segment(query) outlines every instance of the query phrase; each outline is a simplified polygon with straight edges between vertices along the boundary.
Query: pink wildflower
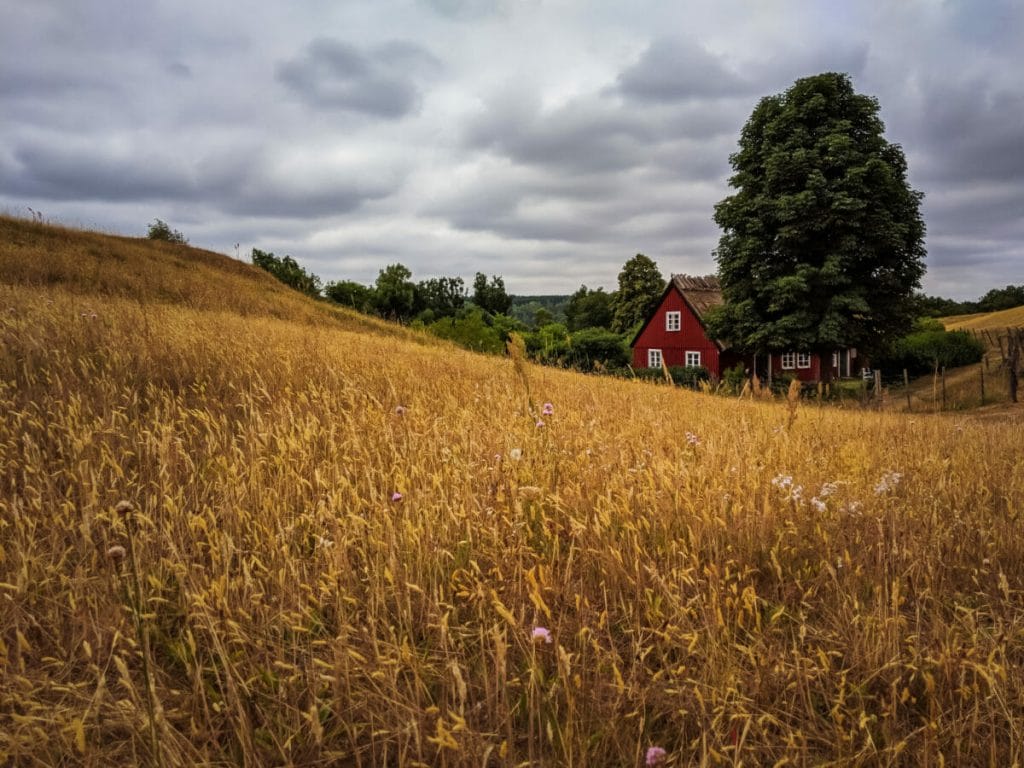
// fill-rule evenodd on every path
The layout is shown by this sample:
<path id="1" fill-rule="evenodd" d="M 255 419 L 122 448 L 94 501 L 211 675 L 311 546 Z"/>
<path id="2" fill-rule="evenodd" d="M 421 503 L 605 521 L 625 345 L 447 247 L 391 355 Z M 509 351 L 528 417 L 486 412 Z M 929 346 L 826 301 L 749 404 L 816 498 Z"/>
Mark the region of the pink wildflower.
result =
<path id="1" fill-rule="evenodd" d="M 652 766 L 657 766 L 663 763 L 667 756 L 666 750 L 658 746 L 653 746 L 648 748 L 645 759 L 645 765 L 649 767 Z"/>
<path id="2" fill-rule="evenodd" d="M 547 416 L 552 416 L 554 413 L 554 407 L 552 403 L 546 402 L 543 406 L 542 411 L 542 415 Z"/>
<path id="3" fill-rule="evenodd" d="M 394 491 L 391 497 L 391 502 L 399 502 L 403 499 L 403 494 L 397 491 Z"/>
<path id="4" fill-rule="evenodd" d="M 542 420 L 538 419 L 536 422 L 536 427 L 538 428 L 542 428 L 545 426 L 545 422 Z"/>
<path id="5" fill-rule="evenodd" d="M 552 641 L 551 632 L 546 628 L 537 626 L 531 631 L 531 641 L 536 642 L 542 641 L 545 643 L 550 644 Z"/>

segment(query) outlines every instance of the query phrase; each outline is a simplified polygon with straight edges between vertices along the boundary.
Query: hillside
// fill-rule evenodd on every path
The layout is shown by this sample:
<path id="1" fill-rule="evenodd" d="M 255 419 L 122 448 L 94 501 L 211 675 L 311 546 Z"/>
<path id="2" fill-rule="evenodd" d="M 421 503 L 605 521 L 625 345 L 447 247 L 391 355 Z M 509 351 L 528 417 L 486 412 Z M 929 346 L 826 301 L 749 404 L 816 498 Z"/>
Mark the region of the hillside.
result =
<path id="1" fill-rule="evenodd" d="M 0 284 L 32 286 L 83 296 L 129 298 L 144 304 L 156 303 L 180 305 L 199 310 L 227 311 L 242 316 L 272 317 L 297 322 L 333 325 L 413 339 L 399 327 L 338 306 L 314 302 L 285 286 L 264 271 L 224 255 L 192 247 L 140 238 L 121 237 L 51 225 L 0 215 Z"/>
<path id="2" fill-rule="evenodd" d="M 665 765 L 1013 765 L 1024 747 L 1024 454 L 1018 425 L 717 398 L 646 383 L 586 376 L 364 330 L 330 309 L 283 290 L 243 264 L 150 243 L 5 222 L 0 251 L 0 752 L 12 765 L 225 765 L 636 766 L 654 745 L 667 751 Z"/>
<path id="3" fill-rule="evenodd" d="M 1024 327 L 1024 305 L 996 312 L 952 316 L 939 319 L 948 330 L 962 330 L 977 331 Z"/>

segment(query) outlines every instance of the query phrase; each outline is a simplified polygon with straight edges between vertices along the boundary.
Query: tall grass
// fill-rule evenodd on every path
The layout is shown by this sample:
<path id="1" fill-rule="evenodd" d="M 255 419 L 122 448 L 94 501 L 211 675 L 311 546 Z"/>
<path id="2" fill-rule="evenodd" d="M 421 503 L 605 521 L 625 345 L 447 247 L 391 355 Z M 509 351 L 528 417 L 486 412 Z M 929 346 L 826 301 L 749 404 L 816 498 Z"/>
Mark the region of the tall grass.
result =
<path id="1" fill-rule="evenodd" d="M 663 747 L 670 765 L 1021 765 L 1024 748 L 1024 456 L 1018 427 L 947 417 L 895 415 L 722 399 L 632 381 L 604 380 L 341 328 L 332 320 L 315 323 L 80 292 L 55 285 L 0 285 L 0 753 L 13 764 L 149 764 L 184 765 L 642 765 L 648 746 Z"/>

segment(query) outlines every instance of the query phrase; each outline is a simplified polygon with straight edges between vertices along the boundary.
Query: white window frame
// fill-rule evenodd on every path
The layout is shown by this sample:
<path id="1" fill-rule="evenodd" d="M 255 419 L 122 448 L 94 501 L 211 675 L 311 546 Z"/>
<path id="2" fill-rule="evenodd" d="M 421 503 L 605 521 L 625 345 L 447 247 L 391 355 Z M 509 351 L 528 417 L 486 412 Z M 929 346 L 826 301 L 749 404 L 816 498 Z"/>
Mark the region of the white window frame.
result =
<path id="1" fill-rule="evenodd" d="M 648 368 L 661 368 L 663 364 L 663 357 L 661 349 L 648 349 L 647 354 L 647 358 Z"/>
<path id="2" fill-rule="evenodd" d="M 812 355 L 808 352 L 798 352 L 796 356 L 796 367 L 799 369 L 807 369 L 811 368 L 812 360 Z"/>
<path id="3" fill-rule="evenodd" d="M 701 359 L 702 355 L 700 351 L 686 351 L 685 356 L 685 363 L 687 367 L 698 367 L 702 365 Z"/>
<path id="4" fill-rule="evenodd" d="M 840 352 L 836 351 L 832 353 L 832 368 L 838 369 L 840 365 Z"/>
<path id="5" fill-rule="evenodd" d="M 665 328 L 666 332 L 677 332 L 681 331 L 681 311 L 667 311 L 665 314 Z"/>
<path id="6" fill-rule="evenodd" d="M 796 353 L 792 352 L 784 352 L 780 354 L 781 364 L 781 368 L 784 370 L 793 370 L 796 366 Z"/>

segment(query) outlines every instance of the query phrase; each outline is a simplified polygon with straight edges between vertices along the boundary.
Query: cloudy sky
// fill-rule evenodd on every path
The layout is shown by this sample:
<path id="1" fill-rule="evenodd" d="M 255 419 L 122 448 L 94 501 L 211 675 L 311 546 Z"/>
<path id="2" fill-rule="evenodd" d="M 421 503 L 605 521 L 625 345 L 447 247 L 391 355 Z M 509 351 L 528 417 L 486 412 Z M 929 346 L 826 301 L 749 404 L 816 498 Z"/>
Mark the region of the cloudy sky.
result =
<path id="1" fill-rule="evenodd" d="M 912 185 L 925 193 L 929 293 L 972 299 L 992 287 L 1024 282 L 1024 5 L 1020 0 L 902 0 L 892 3 L 846 0 L 721 0 L 706 3 L 660 0 L 308 0 L 225 3 L 206 0 L 0 0 L 0 210 L 25 216 L 29 207 L 58 222 L 138 236 L 159 216 L 201 246 L 246 258 L 252 246 L 291 256 L 323 278 L 372 282 L 381 266 L 401 261 L 420 277 L 501 273 L 511 293 L 562 293 L 584 284 L 613 288 L 623 261 L 640 251 L 655 259 L 665 274 L 713 272 L 718 231 L 711 218 L 714 204 L 728 194 L 728 159 L 758 98 L 784 90 L 798 77 L 829 71 L 849 72 L 858 91 L 878 97 L 888 139 L 905 147 Z"/>

